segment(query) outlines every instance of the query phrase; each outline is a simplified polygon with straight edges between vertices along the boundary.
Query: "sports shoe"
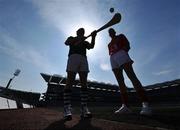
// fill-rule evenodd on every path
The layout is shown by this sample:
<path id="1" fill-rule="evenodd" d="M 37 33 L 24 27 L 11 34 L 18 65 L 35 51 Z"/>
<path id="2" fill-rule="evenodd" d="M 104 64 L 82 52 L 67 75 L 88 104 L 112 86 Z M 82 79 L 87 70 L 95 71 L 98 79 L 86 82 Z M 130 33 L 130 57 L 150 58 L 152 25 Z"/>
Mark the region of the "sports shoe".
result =
<path id="1" fill-rule="evenodd" d="M 67 105 L 69 106 L 64 106 L 64 120 L 68 121 L 72 120 L 72 117 L 71 108 L 72 110 L 71 105 Z"/>
<path id="2" fill-rule="evenodd" d="M 152 111 L 150 107 L 146 106 L 148 107 L 142 107 L 141 111 L 140 112 L 141 115 L 149 116 L 152 115 Z"/>
<path id="3" fill-rule="evenodd" d="M 114 112 L 116 114 L 129 114 L 133 112 L 125 105 L 122 105 L 119 109 Z"/>
<path id="4" fill-rule="evenodd" d="M 148 103 L 147 102 L 143 102 L 142 104 L 142 108 L 140 112 L 141 115 L 145 115 L 148 116 L 152 115 L 152 111 L 151 108 L 150 108 Z"/>
<path id="5" fill-rule="evenodd" d="M 92 115 L 87 106 L 82 106 L 81 111 L 81 118 L 92 118 Z"/>

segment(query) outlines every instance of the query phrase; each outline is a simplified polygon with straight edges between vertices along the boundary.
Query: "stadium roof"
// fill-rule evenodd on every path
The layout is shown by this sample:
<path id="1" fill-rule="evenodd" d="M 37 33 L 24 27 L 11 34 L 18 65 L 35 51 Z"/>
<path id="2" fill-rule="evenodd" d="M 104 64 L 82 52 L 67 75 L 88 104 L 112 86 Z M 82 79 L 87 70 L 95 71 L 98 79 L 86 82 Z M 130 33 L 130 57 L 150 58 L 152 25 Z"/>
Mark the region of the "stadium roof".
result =
<path id="1" fill-rule="evenodd" d="M 66 77 L 64 77 L 61 75 L 54 74 L 54 75 L 47 74 L 43 73 L 40 73 L 43 78 L 47 83 L 52 84 L 62 85 L 63 83 L 65 86 L 66 82 Z M 88 87 L 89 87 L 93 89 L 95 88 L 96 89 L 98 88 L 102 90 L 104 89 L 108 90 L 109 89 L 118 91 L 117 90 L 119 89 L 117 85 L 108 83 L 93 81 L 88 80 Z M 176 79 L 176 80 L 164 82 L 165 83 L 159 83 L 151 85 L 145 86 L 146 90 L 158 89 L 170 87 L 177 86 L 179 86 L 180 82 L 180 79 Z M 76 86 L 80 85 L 80 81 L 79 80 L 75 80 L 75 81 L 74 85 Z M 128 88 L 129 91 L 135 91 L 134 88 Z"/>
<path id="2" fill-rule="evenodd" d="M 60 84 L 58 85 L 66 84 L 66 80 L 67 78 L 60 75 L 54 75 L 56 74 L 52 75 L 43 73 L 40 73 L 44 80 L 49 84 L 58 84 L 56 85 Z M 118 90 L 118 86 L 113 84 L 100 82 L 94 81 L 92 81 L 88 80 L 87 84 L 89 85 L 87 86 L 94 88 L 92 87 L 96 88 L 105 89 Z M 80 81 L 78 79 L 76 80 L 75 81 L 74 85 L 78 85 L 76 86 L 80 85 Z"/>

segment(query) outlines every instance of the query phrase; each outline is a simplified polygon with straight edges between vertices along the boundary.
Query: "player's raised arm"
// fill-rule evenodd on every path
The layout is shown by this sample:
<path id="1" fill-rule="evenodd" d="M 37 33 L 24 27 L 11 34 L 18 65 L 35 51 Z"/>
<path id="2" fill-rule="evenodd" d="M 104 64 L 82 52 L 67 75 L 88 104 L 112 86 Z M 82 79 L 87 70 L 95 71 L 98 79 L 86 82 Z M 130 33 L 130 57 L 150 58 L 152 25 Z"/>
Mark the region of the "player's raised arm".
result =
<path id="1" fill-rule="evenodd" d="M 97 31 L 96 30 L 92 32 L 91 35 L 92 37 L 91 44 L 89 44 L 87 45 L 87 49 L 91 49 L 94 48 L 96 35 L 97 35 Z"/>

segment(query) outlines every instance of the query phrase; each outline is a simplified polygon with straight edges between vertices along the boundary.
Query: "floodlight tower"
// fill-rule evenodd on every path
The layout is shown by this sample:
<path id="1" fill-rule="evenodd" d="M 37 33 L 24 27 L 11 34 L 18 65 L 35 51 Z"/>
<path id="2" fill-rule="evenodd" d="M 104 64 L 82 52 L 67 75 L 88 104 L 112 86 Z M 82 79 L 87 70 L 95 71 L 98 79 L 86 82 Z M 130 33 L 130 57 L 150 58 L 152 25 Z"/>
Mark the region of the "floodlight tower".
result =
<path id="1" fill-rule="evenodd" d="M 9 86 L 12 80 L 17 76 L 18 76 L 21 71 L 20 69 L 16 69 L 14 73 L 12 79 L 11 77 L 6 87 L 7 88 L 9 88 Z"/>

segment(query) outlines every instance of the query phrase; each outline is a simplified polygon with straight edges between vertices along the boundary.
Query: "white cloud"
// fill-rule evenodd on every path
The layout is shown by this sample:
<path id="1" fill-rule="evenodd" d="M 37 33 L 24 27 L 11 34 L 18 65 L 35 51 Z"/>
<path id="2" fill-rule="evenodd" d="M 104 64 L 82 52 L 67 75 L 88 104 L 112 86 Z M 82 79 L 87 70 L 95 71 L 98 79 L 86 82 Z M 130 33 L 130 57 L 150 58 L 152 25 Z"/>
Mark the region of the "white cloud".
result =
<path id="1" fill-rule="evenodd" d="M 101 63 L 100 66 L 100 67 L 103 71 L 107 71 L 111 70 L 111 68 L 109 64 L 105 63 Z"/>
<path id="2" fill-rule="evenodd" d="M 88 76 L 88 80 L 93 81 L 91 82 L 96 81 L 97 81 L 97 79 L 91 76 Z"/>
<path id="3" fill-rule="evenodd" d="M 40 15 L 43 19 L 46 22 L 56 27 L 61 31 L 65 33 L 65 35 L 70 35 L 68 34 L 72 33 L 72 30 L 76 30 L 80 27 L 81 27 L 86 23 L 88 22 L 89 23 L 93 26 L 97 25 L 97 22 L 98 24 L 100 20 L 98 17 L 98 13 L 96 13 L 98 8 L 97 7 L 97 1 L 90 1 L 92 2 L 81 0 L 70 0 L 72 1 L 66 0 L 33 0 L 33 4 L 37 7 Z M 93 15 L 97 14 L 96 15 L 96 16 Z"/>
<path id="4" fill-rule="evenodd" d="M 31 63 L 31 64 L 44 70 L 48 70 L 54 67 L 50 67 L 52 66 L 46 58 L 45 57 L 47 56 L 43 55 L 40 51 L 37 51 L 33 48 L 29 46 L 24 46 L 26 45 L 21 44 L 15 39 L 10 36 L 6 33 L 4 32 L 0 32 L 0 52 L 18 60 L 22 60 L 20 61 Z"/>
<path id="5" fill-rule="evenodd" d="M 153 73 L 153 74 L 158 76 L 162 75 L 166 75 L 172 72 L 172 70 L 164 70 L 157 72 Z"/>

